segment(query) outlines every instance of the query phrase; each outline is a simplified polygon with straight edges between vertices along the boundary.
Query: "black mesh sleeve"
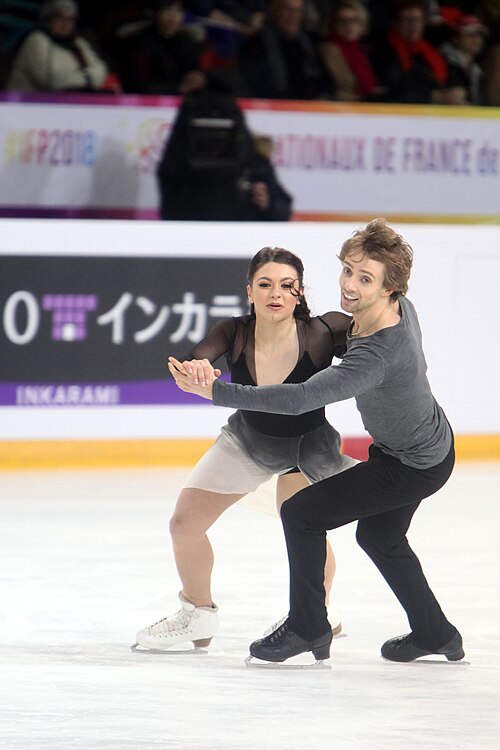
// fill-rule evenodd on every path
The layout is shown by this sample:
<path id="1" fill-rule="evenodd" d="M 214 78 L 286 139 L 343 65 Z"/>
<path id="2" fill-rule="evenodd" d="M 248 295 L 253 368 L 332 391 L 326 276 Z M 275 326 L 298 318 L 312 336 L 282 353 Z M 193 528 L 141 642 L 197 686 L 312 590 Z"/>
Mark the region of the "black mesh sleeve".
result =
<path id="1" fill-rule="evenodd" d="M 309 344 L 309 350 L 312 360 L 320 366 L 324 367 L 331 363 L 332 357 L 342 358 L 346 350 L 346 332 L 351 322 L 351 317 L 341 312 L 334 311 L 325 313 L 313 319 L 316 322 L 312 329 Z M 328 335 L 324 336 L 327 330 Z"/>
<path id="2" fill-rule="evenodd" d="M 202 359 L 208 359 L 212 364 L 224 355 L 230 360 L 236 332 L 236 320 L 233 318 L 227 318 L 214 325 L 207 334 L 191 351 L 187 353 L 183 360 Z"/>

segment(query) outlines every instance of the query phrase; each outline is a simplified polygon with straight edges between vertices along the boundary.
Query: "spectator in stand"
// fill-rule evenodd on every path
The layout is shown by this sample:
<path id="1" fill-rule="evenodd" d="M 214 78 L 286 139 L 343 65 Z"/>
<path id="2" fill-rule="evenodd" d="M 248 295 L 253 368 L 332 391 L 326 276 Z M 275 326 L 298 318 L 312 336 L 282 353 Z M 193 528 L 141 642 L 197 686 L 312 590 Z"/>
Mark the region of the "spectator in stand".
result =
<path id="1" fill-rule="evenodd" d="M 466 103 L 466 93 L 464 87 L 455 85 L 449 75 L 447 62 L 438 49 L 424 38 L 426 20 L 424 6 L 420 0 L 403 0 L 395 6 L 393 20 L 385 41 L 375 54 L 375 66 L 380 80 L 387 90 L 386 97 L 388 101 L 400 103 L 439 104 L 459 105 Z"/>
<path id="2" fill-rule="evenodd" d="M 50 0 L 41 6 L 39 27 L 27 35 L 13 61 L 6 87 L 10 90 L 26 92 L 71 91 L 113 92 L 118 93 L 121 89 L 119 80 L 110 70 L 87 40 L 77 33 L 78 5 L 72 0 Z"/>
<path id="3" fill-rule="evenodd" d="M 463 15 L 457 19 L 452 28 L 451 38 L 441 46 L 441 50 L 448 64 L 449 71 L 454 80 L 466 90 L 466 100 L 468 104 L 479 105 L 484 104 L 483 83 L 483 71 L 477 60 L 484 47 L 486 28 L 475 15 Z"/>
<path id="4" fill-rule="evenodd" d="M 334 82 L 335 87 L 334 98 L 341 101 L 367 101 L 380 98 L 385 91 L 379 84 L 373 66 L 362 41 L 368 30 L 369 18 L 366 8 L 360 0 L 341 0 L 340 4 L 333 8 L 330 20 L 328 38 L 319 44 L 318 48 L 326 68 Z"/>
<path id="5" fill-rule="evenodd" d="M 368 42 L 370 46 L 375 46 L 384 41 L 394 16 L 394 8 L 401 0 L 361 0 L 367 9 L 370 21 L 369 38 Z M 421 4 L 424 10 L 424 14 L 426 19 L 426 38 L 435 43 L 434 38 L 434 29 L 439 28 L 443 23 L 441 0 L 421 0 Z M 439 42 L 444 41 L 439 35 Z M 429 37 L 429 30 L 431 33 Z"/>
<path id="6" fill-rule="evenodd" d="M 200 68 L 200 62 L 204 47 L 202 42 L 196 39 L 184 22 L 184 10 L 182 0 L 158 0 L 151 5 L 152 16 L 150 25 L 124 40 L 118 57 L 119 63 L 119 74 L 126 92 L 142 94 L 167 95 L 185 94 L 202 89 L 206 84 L 206 77 Z"/>
<path id="7" fill-rule="evenodd" d="M 242 45 L 239 56 L 239 68 L 242 76 L 248 85 L 251 97 L 302 100 L 312 100 L 328 97 L 329 88 L 328 77 L 316 48 L 316 41 L 304 28 L 304 0 L 269 0 L 268 10 L 261 31 Z"/>

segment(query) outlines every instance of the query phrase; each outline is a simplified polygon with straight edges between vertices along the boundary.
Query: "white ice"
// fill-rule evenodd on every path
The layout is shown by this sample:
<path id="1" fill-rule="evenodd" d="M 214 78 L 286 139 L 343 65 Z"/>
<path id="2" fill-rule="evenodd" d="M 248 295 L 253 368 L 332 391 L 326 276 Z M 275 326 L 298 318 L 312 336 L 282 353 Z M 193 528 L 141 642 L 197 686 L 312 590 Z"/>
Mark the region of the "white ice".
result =
<path id="1" fill-rule="evenodd" d="M 337 750 L 492 750 L 500 747 L 499 546 L 499 464 L 461 464 L 443 491 L 423 502 L 412 523 L 410 541 L 445 612 L 462 632 L 469 666 L 448 664 L 393 664 L 380 659 L 380 643 L 409 629 L 404 613 L 376 569 L 356 544 L 353 524 L 330 535 L 339 561 L 334 593 L 347 636 L 333 640 L 331 671 L 248 670 L 244 665 L 249 643 L 287 610 L 287 565 L 280 520 L 243 506 L 233 507 L 209 532 L 216 552 L 213 593 L 220 610 L 221 628 L 206 654 L 177 656 L 132 653 L 129 648 L 139 628 L 177 609 L 178 582 L 168 536 L 168 519 L 186 470 L 3 473 L 0 477 L 1 606 L 0 627 L 0 750 L 178 750 L 313 750 L 333 747 Z"/>

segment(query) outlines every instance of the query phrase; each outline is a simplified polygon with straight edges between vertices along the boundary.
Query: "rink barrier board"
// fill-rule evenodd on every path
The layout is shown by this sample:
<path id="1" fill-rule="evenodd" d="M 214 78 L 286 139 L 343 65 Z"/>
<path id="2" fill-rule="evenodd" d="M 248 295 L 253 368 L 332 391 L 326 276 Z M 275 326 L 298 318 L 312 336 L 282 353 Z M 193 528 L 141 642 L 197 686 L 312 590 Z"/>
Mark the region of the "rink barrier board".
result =
<path id="1" fill-rule="evenodd" d="M 499 174 L 500 108 L 330 102 L 302 102 L 277 100 L 239 99 L 249 130 L 268 136 L 273 142 L 273 163 L 281 183 L 294 198 L 294 220 L 313 221 L 314 213 L 322 221 L 368 221 L 376 215 L 396 222 L 448 222 L 499 223 L 500 216 L 496 190 Z M 120 218 L 158 220 L 158 191 L 156 172 L 178 112 L 182 97 L 125 95 L 108 98 L 103 94 L 48 93 L 41 95 L 0 92 L 0 216 L 13 217 Z M 351 214 L 353 205 L 357 205 L 359 219 Z"/>
<path id="2" fill-rule="evenodd" d="M 213 443 L 212 439 L 164 440 L 51 440 L 29 441 L 0 441 L 0 470 L 100 468 L 127 467 L 168 467 L 193 465 Z M 456 453 L 458 461 L 500 461 L 500 435 L 457 435 L 456 440 Z M 361 460 L 366 459 L 370 439 L 363 437 L 348 437 L 343 440 L 342 451 Z"/>

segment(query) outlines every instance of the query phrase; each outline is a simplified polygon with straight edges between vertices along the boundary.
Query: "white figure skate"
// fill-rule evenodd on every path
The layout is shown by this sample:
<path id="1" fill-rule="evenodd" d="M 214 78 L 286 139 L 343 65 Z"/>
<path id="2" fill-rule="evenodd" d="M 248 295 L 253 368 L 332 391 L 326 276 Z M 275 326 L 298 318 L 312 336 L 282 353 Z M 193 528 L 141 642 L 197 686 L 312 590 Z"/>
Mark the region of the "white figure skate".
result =
<path id="1" fill-rule="evenodd" d="M 153 653 L 207 653 L 201 649 L 209 645 L 218 628 L 218 608 L 214 605 L 210 607 L 198 607 L 187 601 L 179 594 L 181 609 L 174 614 L 140 630 L 136 636 L 136 643 L 131 646 L 132 650 L 146 650 Z M 186 644 L 192 644 L 193 648 L 186 648 Z M 177 649 L 178 645 L 185 647 Z"/>

